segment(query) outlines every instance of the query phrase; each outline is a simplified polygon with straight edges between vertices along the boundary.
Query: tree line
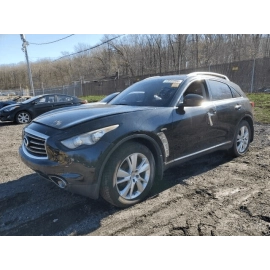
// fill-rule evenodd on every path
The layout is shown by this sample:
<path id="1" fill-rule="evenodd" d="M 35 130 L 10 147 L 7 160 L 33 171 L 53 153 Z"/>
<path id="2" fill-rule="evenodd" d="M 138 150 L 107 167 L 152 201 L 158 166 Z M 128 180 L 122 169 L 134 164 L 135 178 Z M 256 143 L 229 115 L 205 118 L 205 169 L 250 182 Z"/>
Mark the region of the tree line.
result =
<path id="1" fill-rule="evenodd" d="M 110 40 L 117 35 L 104 35 L 102 39 L 102 45 L 90 50 L 90 45 L 79 43 L 74 49 L 73 53 L 63 51 L 58 60 L 45 59 L 30 63 L 31 65 L 32 75 L 35 89 L 47 88 L 62 85 L 68 85 L 80 81 L 92 81 L 109 78 L 130 77 L 175 72 L 181 73 L 183 69 L 195 69 L 205 67 L 206 71 L 213 65 L 228 63 L 258 58 L 270 57 L 270 35 L 256 34 L 143 34 L 139 35 L 122 35 L 121 37 Z M 30 88 L 26 64 L 21 62 L 17 64 L 5 65 L 0 65 L 0 89 L 9 89 Z"/>

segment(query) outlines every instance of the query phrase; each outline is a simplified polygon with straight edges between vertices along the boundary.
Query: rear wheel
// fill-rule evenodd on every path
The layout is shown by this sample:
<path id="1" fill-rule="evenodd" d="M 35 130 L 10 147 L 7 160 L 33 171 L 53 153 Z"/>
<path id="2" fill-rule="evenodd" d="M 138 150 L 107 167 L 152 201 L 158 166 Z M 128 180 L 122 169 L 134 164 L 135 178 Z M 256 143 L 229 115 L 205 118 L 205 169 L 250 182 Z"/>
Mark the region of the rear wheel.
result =
<path id="1" fill-rule="evenodd" d="M 118 207 L 127 207 L 135 204 L 143 200 L 149 192 L 153 184 L 155 168 L 155 160 L 150 150 L 145 146 L 139 143 L 134 142 L 130 142 L 123 145 L 113 153 L 107 164 L 102 177 L 101 190 L 101 196 L 110 203 Z"/>
<path id="2" fill-rule="evenodd" d="M 28 112 L 24 111 L 20 112 L 16 115 L 16 123 L 21 124 L 29 123 L 31 120 L 31 116 Z"/>
<path id="3" fill-rule="evenodd" d="M 234 143 L 230 151 L 233 156 L 241 156 L 245 154 L 248 150 L 250 141 L 251 134 L 250 127 L 249 123 L 247 121 L 243 120 L 243 122 L 242 120 L 237 128 L 237 130 L 236 135 L 234 139 Z"/>

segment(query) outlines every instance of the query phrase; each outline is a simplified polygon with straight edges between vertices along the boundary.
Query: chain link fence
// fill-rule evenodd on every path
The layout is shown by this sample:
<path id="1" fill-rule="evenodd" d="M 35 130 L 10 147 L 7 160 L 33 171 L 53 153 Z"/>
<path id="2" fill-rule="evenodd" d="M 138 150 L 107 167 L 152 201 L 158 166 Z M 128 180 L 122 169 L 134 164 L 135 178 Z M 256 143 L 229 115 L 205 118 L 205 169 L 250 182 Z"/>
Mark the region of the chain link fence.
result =
<path id="1" fill-rule="evenodd" d="M 22 95 L 29 96 L 36 96 L 44 94 L 64 94 L 74 96 L 79 96 L 77 97 L 83 96 L 82 88 L 82 84 L 81 83 L 77 83 L 77 84 L 58 86 L 60 87 L 47 88 L 39 89 L 34 89 L 34 91 L 26 89 L 8 90 L 1 90 L 0 95 L 9 97 L 16 96 L 24 96 Z"/>
<path id="2" fill-rule="evenodd" d="M 180 74 L 187 74 L 193 72 L 205 71 L 220 73 L 225 75 L 232 81 L 240 86 L 245 93 L 254 93 L 261 92 L 263 88 L 270 88 L 270 58 L 260 58 L 262 59 L 257 59 L 242 61 L 236 61 L 229 63 L 217 65 L 210 65 L 198 68 L 186 69 L 180 71 Z M 170 72 L 167 72 L 131 77 L 115 79 L 116 80 L 103 80 L 91 82 L 82 85 L 82 92 L 84 96 L 93 95 L 107 95 L 111 93 L 121 91 L 130 85 L 145 78 L 153 76 L 175 74 L 179 74 L 179 71 L 174 71 Z"/>
<path id="3" fill-rule="evenodd" d="M 192 72 L 201 71 L 217 72 L 225 75 L 232 81 L 239 85 L 245 93 L 254 93 L 262 91 L 263 88 L 270 88 L 270 58 L 261 58 L 257 59 L 242 61 L 236 61 L 229 63 L 217 65 L 210 65 L 198 68 L 196 68 L 181 70 L 180 74 L 187 74 Z M 15 90 L 0 90 L 0 94 L 8 95 L 12 96 L 17 95 L 36 95 L 57 93 L 60 94 L 65 94 L 79 97 L 93 95 L 107 95 L 116 92 L 120 92 L 132 84 L 145 78 L 152 76 L 175 74 L 179 74 L 180 71 L 170 71 L 172 72 L 167 72 L 152 74 L 130 77 L 123 77 L 105 80 L 104 79 L 87 82 L 79 81 L 70 85 L 65 85 L 51 88 L 35 89 L 34 91 L 21 89 Z"/>

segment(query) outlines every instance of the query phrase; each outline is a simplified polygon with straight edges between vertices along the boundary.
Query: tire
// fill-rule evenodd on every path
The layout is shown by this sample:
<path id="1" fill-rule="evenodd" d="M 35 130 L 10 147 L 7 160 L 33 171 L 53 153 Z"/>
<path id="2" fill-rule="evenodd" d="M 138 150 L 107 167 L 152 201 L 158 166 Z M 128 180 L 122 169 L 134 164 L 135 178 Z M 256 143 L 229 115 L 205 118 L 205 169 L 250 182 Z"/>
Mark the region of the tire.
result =
<path id="1" fill-rule="evenodd" d="M 15 121 L 17 122 L 15 123 L 21 124 L 25 124 L 31 122 L 31 116 L 28 112 L 24 111 L 20 111 L 22 112 L 17 113 Z"/>
<path id="2" fill-rule="evenodd" d="M 250 142 L 251 134 L 250 126 L 248 122 L 244 120 L 242 121 L 241 121 L 237 128 L 236 133 L 234 140 L 234 143 L 231 149 L 230 150 L 230 154 L 236 157 L 243 156 L 248 150 Z"/>
<path id="3" fill-rule="evenodd" d="M 122 208 L 131 206 L 143 200 L 149 192 L 154 182 L 155 166 L 155 161 L 151 151 L 145 146 L 136 142 L 129 142 L 124 144 L 113 153 L 105 166 L 105 169 L 103 173 L 100 192 L 101 196 L 108 202 L 118 207 Z"/>

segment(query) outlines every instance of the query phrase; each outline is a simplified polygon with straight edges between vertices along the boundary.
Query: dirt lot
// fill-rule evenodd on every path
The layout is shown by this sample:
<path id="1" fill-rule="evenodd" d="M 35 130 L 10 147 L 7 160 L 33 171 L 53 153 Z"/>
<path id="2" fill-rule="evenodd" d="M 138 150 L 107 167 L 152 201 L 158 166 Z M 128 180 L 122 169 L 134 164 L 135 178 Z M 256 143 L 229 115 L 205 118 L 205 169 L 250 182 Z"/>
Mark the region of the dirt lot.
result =
<path id="1" fill-rule="evenodd" d="M 246 157 L 232 159 L 224 152 L 220 152 L 203 157 L 166 171 L 162 182 L 156 183 L 148 199 L 141 203 L 127 209 L 121 210 L 109 205 L 102 200 L 93 200 L 61 190 L 56 186 L 40 177 L 21 162 L 18 153 L 18 148 L 21 142 L 21 131 L 24 126 L 0 122 L 0 143 L 0 235 L 4 236 L 19 235 L 117 235 L 162 235 L 166 236 L 203 235 L 270 235 L 270 184 L 269 180 L 270 170 L 269 162 L 270 152 L 270 125 L 255 125 L 255 138 Z"/>

